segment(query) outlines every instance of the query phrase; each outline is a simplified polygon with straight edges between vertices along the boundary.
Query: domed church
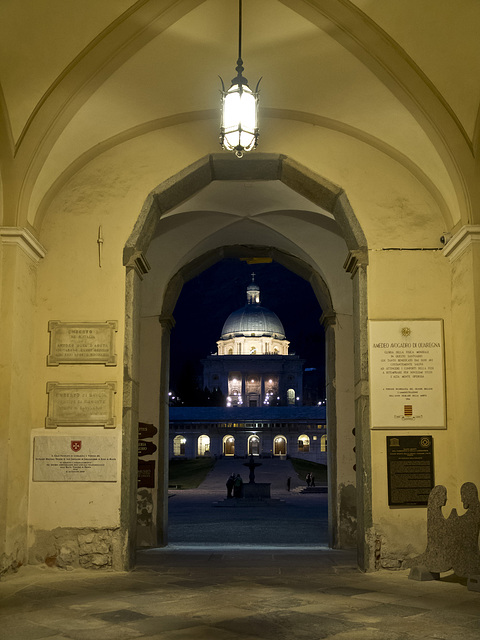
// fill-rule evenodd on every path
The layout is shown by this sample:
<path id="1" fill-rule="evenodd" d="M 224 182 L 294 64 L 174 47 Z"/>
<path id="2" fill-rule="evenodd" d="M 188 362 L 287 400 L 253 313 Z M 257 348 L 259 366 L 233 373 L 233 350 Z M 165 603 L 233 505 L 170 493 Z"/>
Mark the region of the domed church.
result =
<path id="1" fill-rule="evenodd" d="M 231 313 L 225 321 L 220 338 L 217 342 L 218 352 L 203 361 L 204 373 L 204 387 L 212 391 L 219 389 L 226 398 L 226 406 L 239 406 L 256 407 L 272 405 L 302 405 L 303 367 L 304 361 L 295 355 L 289 355 L 289 342 L 286 338 L 284 328 L 276 313 L 260 305 L 260 288 L 252 276 L 252 281 L 246 288 L 246 304 L 241 308 Z"/>
<path id="2" fill-rule="evenodd" d="M 326 406 L 302 406 L 303 365 L 305 361 L 298 356 L 289 354 L 289 342 L 286 338 L 284 328 L 276 313 L 260 305 L 260 289 L 252 273 L 252 282 L 246 287 L 246 305 L 230 314 L 224 323 L 220 338 L 217 342 L 218 352 L 203 360 L 204 386 L 212 392 L 219 390 L 225 399 L 224 407 L 169 407 L 169 455 L 171 459 L 207 456 L 224 457 L 244 456 L 279 457 L 291 456 L 327 464 Z"/>

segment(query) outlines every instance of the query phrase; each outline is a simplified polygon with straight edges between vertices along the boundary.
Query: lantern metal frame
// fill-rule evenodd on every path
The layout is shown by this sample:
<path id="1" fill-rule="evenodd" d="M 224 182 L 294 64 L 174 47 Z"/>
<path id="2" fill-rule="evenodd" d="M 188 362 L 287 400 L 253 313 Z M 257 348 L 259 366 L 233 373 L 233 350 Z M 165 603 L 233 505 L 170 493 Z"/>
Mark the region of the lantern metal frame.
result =
<path id="1" fill-rule="evenodd" d="M 221 95 L 222 118 L 220 132 L 220 144 L 225 150 L 233 151 L 237 157 L 241 158 L 244 153 L 257 147 L 259 134 L 258 121 L 258 88 L 262 77 L 258 81 L 254 92 L 248 85 L 248 80 L 243 75 L 244 70 L 242 56 L 242 0 L 239 0 L 239 23 L 238 56 L 236 69 L 237 75 L 232 79 L 230 88 L 226 91 L 223 79 L 219 76 L 222 84 Z M 232 109 L 232 102 L 234 111 L 239 117 L 231 120 L 230 113 L 227 117 L 227 109 Z M 248 125 L 244 122 L 247 115 Z"/>

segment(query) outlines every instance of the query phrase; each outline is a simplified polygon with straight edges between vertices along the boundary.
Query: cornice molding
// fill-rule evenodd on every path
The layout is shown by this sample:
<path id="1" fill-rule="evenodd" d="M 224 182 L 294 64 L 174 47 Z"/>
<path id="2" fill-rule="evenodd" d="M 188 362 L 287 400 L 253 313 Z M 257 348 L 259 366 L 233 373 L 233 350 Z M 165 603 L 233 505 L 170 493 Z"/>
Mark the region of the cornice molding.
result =
<path id="1" fill-rule="evenodd" d="M 46 256 L 46 250 L 43 246 L 28 229 L 21 227 L 0 227 L 0 242 L 4 245 L 13 245 L 17 246 L 24 251 L 25 254 L 37 263 Z"/>
<path id="2" fill-rule="evenodd" d="M 456 261 L 471 245 L 480 243 L 480 225 L 468 225 L 461 228 L 448 242 L 442 251 L 443 255 L 448 258 L 452 262 Z"/>

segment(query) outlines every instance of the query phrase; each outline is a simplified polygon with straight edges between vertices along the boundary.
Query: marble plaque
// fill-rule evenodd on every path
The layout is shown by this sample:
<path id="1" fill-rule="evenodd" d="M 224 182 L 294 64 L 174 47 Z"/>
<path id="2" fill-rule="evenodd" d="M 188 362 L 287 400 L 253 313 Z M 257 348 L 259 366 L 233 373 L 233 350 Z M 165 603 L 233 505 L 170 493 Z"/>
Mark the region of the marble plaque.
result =
<path id="1" fill-rule="evenodd" d="M 53 382 L 47 382 L 48 402 L 48 414 L 46 420 L 46 428 L 54 428 L 61 426 L 102 426 L 108 428 L 115 428 L 115 409 L 114 398 L 116 391 L 116 382 L 96 383 L 83 383 L 73 384 Z"/>
<path id="2" fill-rule="evenodd" d="M 398 320 L 393 321 L 369 321 L 370 386 L 371 428 L 398 428 L 402 429 L 431 428 L 446 428 L 443 326 L 441 320 Z"/>
<path id="3" fill-rule="evenodd" d="M 52 436 L 35 436 L 34 441 L 33 468 L 33 481 L 38 482 L 117 482 L 118 445 L 117 438 L 112 436 Z"/>
<path id="4" fill-rule="evenodd" d="M 60 364 L 102 364 L 114 367 L 117 363 L 117 357 L 115 351 L 115 334 L 117 330 L 117 321 L 110 321 L 97 323 L 93 322 L 70 322 L 50 321 L 48 327 L 50 334 L 50 352 L 47 358 L 47 365 L 56 366 Z"/>

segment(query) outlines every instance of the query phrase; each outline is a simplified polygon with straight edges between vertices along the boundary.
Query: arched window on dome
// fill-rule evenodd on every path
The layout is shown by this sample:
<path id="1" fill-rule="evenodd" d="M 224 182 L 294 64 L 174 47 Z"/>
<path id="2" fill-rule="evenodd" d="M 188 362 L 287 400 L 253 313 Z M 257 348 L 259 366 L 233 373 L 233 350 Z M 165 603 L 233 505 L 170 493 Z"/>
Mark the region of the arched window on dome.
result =
<path id="1" fill-rule="evenodd" d="M 233 355 L 233 348 L 229 348 L 228 351 L 228 355 Z"/>
<path id="2" fill-rule="evenodd" d="M 257 353 L 256 347 L 253 347 L 253 345 L 250 349 L 250 355 L 256 355 Z"/>
<path id="3" fill-rule="evenodd" d="M 301 453 L 308 453 L 310 450 L 310 439 L 307 435 L 303 434 L 299 436 L 298 441 L 298 452 Z"/>
<path id="4" fill-rule="evenodd" d="M 295 390 L 291 388 L 287 390 L 287 404 L 290 405 L 295 405 Z"/>
<path id="5" fill-rule="evenodd" d="M 184 456 L 185 454 L 186 439 L 185 437 L 181 435 L 177 435 L 174 439 L 173 444 L 173 455 L 176 456 Z"/>

